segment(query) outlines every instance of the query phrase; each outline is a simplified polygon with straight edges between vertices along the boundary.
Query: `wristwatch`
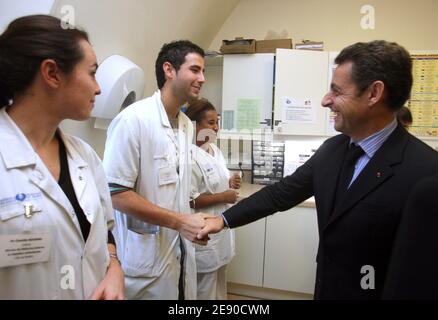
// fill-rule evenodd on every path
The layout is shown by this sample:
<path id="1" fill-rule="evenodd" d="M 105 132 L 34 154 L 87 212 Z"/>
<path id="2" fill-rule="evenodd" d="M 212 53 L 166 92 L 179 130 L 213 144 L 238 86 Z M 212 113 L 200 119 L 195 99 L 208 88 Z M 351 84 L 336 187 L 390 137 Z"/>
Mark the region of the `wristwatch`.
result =
<path id="1" fill-rule="evenodd" d="M 190 208 L 195 209 L 196 205 L 196 202 L 194 198 L 191 198 L 189 202 L 189 204 Z"/>
<path id="2" fill-rule="evenodd" d="M 109 253 L 110 258 L 111 260 L 111 258 L 116 260 L 119 264 L 121 264 L 120 259 L 119 261 L 118 257 L 116 253 Z"/>

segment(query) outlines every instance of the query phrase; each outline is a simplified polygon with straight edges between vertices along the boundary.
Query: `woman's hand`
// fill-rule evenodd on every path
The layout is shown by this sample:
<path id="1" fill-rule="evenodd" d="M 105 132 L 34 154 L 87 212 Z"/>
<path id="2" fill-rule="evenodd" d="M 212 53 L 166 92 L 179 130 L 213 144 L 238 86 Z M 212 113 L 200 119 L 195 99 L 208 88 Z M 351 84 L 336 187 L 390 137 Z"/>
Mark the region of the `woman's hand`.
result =
<path id="1" fill-rule="evenodd" d="M 226 203 L 233 204 L 237 201 L 238 196 L 238 192 L 232 189 L 229 189 L 221 193 L 222 198 L 222 202 Z"/>
<path id="2" fill-rule="evenodd" d="M 239 173 L 235 173 L 230 177 L 229 182 L 229 187 L 233 189 L 239 189 L 241 186 L 242 179 Z"/>
<path id="3" fill-rule="evenodd" d="M 118 260 L 111 257 L 109 266 L 106 274 L 103 280 L 102 280 L 94 291 L 91 297 L 91 300 L 125 300 L 125 295 L 124 274 L 120 264 Z"/>

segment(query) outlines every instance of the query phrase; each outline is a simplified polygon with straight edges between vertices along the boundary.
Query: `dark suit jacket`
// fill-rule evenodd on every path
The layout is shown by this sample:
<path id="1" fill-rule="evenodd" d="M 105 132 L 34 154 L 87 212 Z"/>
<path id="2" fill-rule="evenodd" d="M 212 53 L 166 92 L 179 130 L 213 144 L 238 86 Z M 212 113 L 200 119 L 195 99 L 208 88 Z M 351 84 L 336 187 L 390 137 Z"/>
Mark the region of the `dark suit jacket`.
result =
<path id="1" fill-rule="evenodd" d="M 438 299 L 438 279 L 437 275 L 438 269 L 438 176 L 423 179 L 415 185 L 407 201 L 406 207 L 403 213 L 395 242 L 384 290 L 383 295 L 383 299 Z"/>
<path id="2" fill-rule="evenodd" d="M 434 150 L 410 134 L 399 125 L 376 153 L 350 187 L 343 203 L 334 210 L 334 201 L 339 171 L 349 143 L 349 137 L 341 135 L 328 139 L 306 163 L 297 169 L 295 173 L 272 186 L 268 186 L 226 211 L 224 215 L 230 227 L 241 226 L 279 211 L 287 210 L 314 195 L 316 201 L 319 235 L 319 245 L 317 257 L 317 270 L 314 299 L 380 299 L 393 244 L 402 211 L 411 188 L 419 179 L 438 172 L 438 153 Z M 361 285 L 362 278 L 368 274 L 361 274 L 362 266 L 373 266 L 375 273 L 375 289 L 364 290 Z"/>

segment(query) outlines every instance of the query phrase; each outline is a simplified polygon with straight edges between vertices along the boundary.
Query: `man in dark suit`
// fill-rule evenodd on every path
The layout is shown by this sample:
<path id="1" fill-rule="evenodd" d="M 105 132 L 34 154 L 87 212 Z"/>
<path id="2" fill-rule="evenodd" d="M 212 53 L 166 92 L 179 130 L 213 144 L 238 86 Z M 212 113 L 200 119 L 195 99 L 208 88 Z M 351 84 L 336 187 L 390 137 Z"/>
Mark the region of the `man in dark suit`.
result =
<path id="1" fill-rule="evenodd" d="M 380 299 L 400 217 L 410 190 L 415 183 L 424 177 L 438 172 L 438 153 L 406 131 L 402 126 L 397 124 L 396 114 L 409 97 L 412 85 L 412 65 L 409 53 L 397 44 L 384 41 L 374 41 L 367 43 L 357 43 L 344 49 L 335 60 L 337 67 L 334 72 L 330 90 L 322 99 L 322 106 L 330 108 L 335 114 L 335 129 L 343 134 L 327 139 L 313 156 L 294 173 L 274 185 L 266 187 L 223 213 L 222 217 L 210 218 L 197 238 L 204 238 L 206 234 L 219 231 L 226 225 L 232 228 L 244 225 L 279 211 L 284 211 L 315 195 L 318 219 L 319 243 L 317 258 L 317 271 L 314 298 L 319 299 Z"/>
<path id="2" fill-rule="evenodd" d="M 438 176 L 424 178 L 414 186 L 406 204 L 397 233 L 387 277 L 383 293 L 383 299 L 438 299 L 438 278 L 436 275 L 438 268 L 438 181 Z"/>

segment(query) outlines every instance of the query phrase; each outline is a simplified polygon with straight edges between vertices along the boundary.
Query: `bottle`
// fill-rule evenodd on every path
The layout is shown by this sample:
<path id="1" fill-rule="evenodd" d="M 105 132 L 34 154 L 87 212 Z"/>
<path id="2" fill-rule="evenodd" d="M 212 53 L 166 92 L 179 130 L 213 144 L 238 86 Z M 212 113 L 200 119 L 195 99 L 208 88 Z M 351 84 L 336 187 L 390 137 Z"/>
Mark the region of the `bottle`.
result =
<path id="1" fill-rule="evenodd" d="M 141 220 L 135 218 L 128 215 L 127 220 L 127 225 L 128 229 L 134 232 L 141 234 L 155 234 L 159 232 L 160 227 L 157 225 L 151 224 Z"/>

